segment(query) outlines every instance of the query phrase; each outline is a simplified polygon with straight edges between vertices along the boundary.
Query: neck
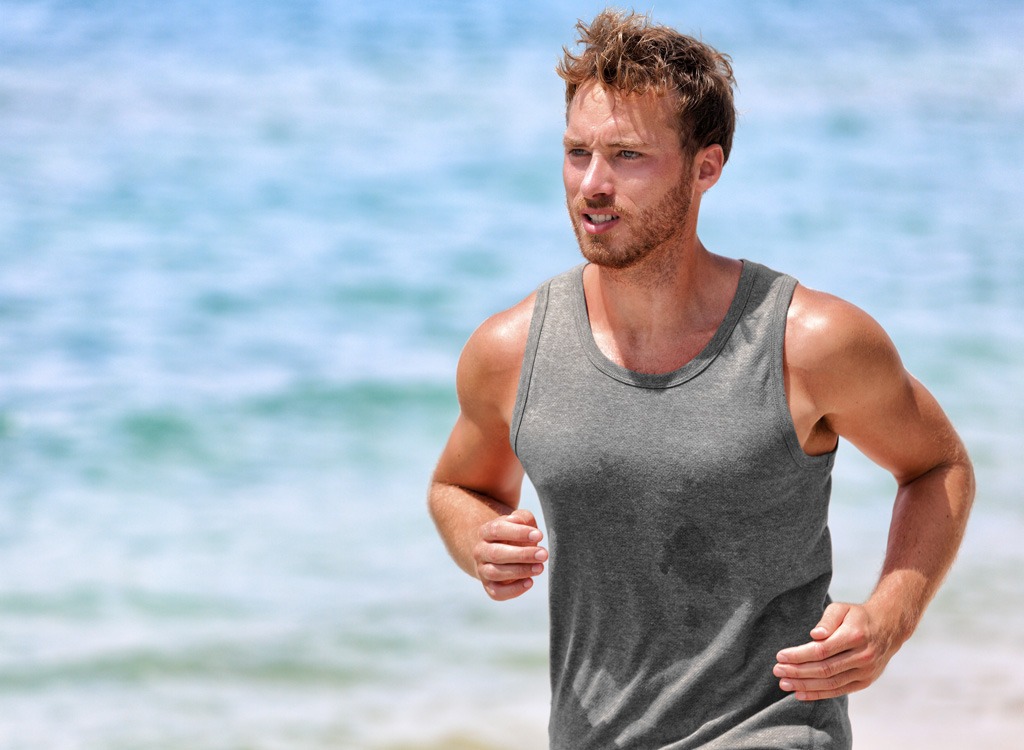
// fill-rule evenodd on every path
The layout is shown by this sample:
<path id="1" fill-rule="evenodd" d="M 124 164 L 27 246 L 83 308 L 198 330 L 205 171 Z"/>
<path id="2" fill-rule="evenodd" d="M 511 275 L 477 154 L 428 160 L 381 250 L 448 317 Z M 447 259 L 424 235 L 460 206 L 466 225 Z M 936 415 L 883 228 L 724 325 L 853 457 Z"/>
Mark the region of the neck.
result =
<path id="1" fill-rule="evenodd" d="M 598 347 L 611 359 L 621 365 L 639 372 L 669 372 L 680 367 L 695 356 L 710 340 L 726 315 L 735 293 L 741 269 L 740 262 L 709 253 L 695 236 L 688 247 L 676 247 L 633 268 L 615 269 L 591 265 L 584 272 L 584 287 L 592 330 Z"/>

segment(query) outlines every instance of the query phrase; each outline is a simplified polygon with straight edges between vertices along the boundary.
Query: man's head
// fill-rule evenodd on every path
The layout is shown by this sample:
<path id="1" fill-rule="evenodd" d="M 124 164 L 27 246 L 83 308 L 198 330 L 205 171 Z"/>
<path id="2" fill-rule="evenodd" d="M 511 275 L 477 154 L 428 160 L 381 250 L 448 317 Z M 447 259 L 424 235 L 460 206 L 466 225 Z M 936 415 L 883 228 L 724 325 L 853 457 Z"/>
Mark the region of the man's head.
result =
<path id="1" fill-rule="evenodd" d="M 719 144 L 727 161 L 730 152 L 736 118 L 732 88 L 735 82 L 729 58 L 706 44 L 666 26 L 652 25 L 646 16 L 605 9 L 589 25 L 581 21 L 576 24 L 583 51 L 575 55 L 566 49 L 556 71 L 566 82 L 566 98 L 567 110 L 581 87 L 593 82 L 619 95 L 655 93 L 668 96 L 673 104 L 683 151 L 690 155 L 707 146 Z"/>
<path id="2" fill-rule="evenodd" d="M 558 73 L 566 80 L 567 120 L 563 174 L 570 217 L 584 257 L 605 268 L 623 269 L 645 264 L 649 269 L 660 265 L 657 259 L 672 259 L 696 241 L 696 220 L 701 194 L 716 183 L 731 144 L 735 115 L 732 100 L 732 73 L 727 59 L 706 45 L 666 27 L 652 26 L 645 17 L 606 10 L 589 25 L 578 23 L 584 50 L 577 56 L 566 51 Z"/>

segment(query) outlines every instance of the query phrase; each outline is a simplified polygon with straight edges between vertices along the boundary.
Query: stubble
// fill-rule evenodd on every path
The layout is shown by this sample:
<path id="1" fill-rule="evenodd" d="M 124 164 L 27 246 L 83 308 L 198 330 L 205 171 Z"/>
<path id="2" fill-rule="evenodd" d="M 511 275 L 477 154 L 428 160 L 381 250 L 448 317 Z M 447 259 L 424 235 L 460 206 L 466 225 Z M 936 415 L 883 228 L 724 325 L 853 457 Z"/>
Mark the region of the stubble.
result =
<path id="1" fill-rule="evenodd" d="M 675 239 L 684 233 L 692 201 L 692 177 L 686 173 L 682 179 L 659 203 L 636 214 L 620 210 L 611 202 L 580 200 L 574 205 L 567 200 L 571 221 L 582 255 L 590 262 L 606 268 L 618 270 L 633 268 L 668 250 Z M 591 235 L 583 230 L 579 217 L 581 211 L 590 211 L 603 210 L 620 216 L 620 224 L 607 234 Z M 629 236 L 624 238 L 622 230 L 628 230 Z"/>

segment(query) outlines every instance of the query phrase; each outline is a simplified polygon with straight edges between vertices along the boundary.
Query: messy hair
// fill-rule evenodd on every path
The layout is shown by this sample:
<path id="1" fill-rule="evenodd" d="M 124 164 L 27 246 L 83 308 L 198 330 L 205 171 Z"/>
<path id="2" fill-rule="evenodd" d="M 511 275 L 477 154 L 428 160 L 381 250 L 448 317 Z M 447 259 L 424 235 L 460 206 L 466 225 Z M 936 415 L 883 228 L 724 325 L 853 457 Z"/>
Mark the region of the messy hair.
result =
<path id="1" fill-rule="evenodd" d="M 673 97 L 683 151 L 692 154 L 708 145 L 720 144 L 726 160 L 730 153 L 736 117 L 733 95 L 734 78 L 730 58 L 704 43 L 666 26 L 652 25 L 648 16 L 609 9 L 597 15 L 589 25 L 581 20 L 576 25 L 583 50 L 576 55 L 563 47 L 564 56 L 557 66 L 558 75 L 565 80 L 567 111 L 580 87 L 593 81 L 619 94 L 640 95 L 651 92 Z"/>

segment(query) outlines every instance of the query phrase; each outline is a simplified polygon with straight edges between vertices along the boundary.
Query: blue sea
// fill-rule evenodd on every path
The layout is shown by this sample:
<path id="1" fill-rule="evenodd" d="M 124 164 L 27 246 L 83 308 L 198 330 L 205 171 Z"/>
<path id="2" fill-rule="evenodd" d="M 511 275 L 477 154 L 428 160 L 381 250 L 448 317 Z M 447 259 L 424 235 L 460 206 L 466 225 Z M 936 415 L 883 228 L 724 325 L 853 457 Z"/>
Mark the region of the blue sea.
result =
<path id="1" fill-rule="evenodd" d="M 474 326 L 580 258 L 564 210 L 560 173 L 564 91 L 552 68 L 578 17 L 590 18 L 602 5 L 584 0 L 382 2 L 0 0 L 0 750 L 539 750 L 545 746 L 548 692 L 545 583 L 514 603 L 493 603 L 449 561 L 425 512 L 426 483 L 456 414 L 453 368 Z M 1024 732 L 1024 474 L 1024 6 L 1017 0 L 823 0 L 652 4 L 653 15 L 732 54 L 738 80 L 739 129 L 725 176 L 704 200 L 700 237 L 713 251 L 763 262 L 861 305 L 887 328 L 909 367 L 939 398 L 969 445 L 979 476 L 978 504 L 960 558 L 921 626 L 878 683 L 851 701 L 858 750 L 1011 748 Z M 864 599 L 881 565 L 894 484 L 846 444 L 840 448 L 832 510 L 836 598 Z"/>

